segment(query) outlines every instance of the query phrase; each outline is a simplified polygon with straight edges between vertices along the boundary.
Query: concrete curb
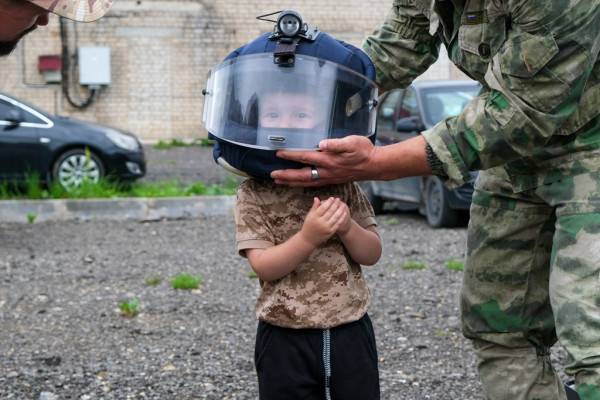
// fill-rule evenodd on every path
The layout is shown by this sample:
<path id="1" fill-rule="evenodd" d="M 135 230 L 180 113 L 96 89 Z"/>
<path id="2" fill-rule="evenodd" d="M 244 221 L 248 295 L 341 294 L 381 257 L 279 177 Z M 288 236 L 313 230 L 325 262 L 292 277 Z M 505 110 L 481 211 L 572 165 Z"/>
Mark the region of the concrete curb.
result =
<path id="1" fill-rule="evenodd" d="M 196 218 L 204 216 L 233 215 L 235 196 L 197 196 L 193 197 L 161 198 L 129 198 L 107 199 L 66 200 L 20 200 L 0 201 L 0 223 L 28 223 L 29 216 L 36 222 L 77 220 L 81 221 L 100 220 L 127 220 L 150 221 L 164 219 L 181 219 Z"/>

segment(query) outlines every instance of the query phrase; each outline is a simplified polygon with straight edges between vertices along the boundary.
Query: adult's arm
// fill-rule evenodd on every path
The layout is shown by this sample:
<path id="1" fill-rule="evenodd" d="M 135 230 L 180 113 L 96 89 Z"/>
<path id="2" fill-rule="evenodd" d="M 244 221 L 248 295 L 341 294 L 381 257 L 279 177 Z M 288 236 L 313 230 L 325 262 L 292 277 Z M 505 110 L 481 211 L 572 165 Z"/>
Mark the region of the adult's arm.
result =
<path id="1" fill-rule="evenodd" d="M 320 177 L 319 181 L 311 181 L 310 168 L 282 170 L 273 172 L 272 176 L 276 182 L 296 186 L 314 186 L 345 182 L 352 180 L 391 179 L 407 176 L 429 174 L 430 170 L 425 157 L 425 141 L 420 138 L 383 148 L 376 148 L 365 138 L 350 137 L 345 139 L 323 141 L 320 146 L 321 152 L 303 152 L 279 151 L 277 156 L 317 166 Z M 440 42 L 438 37 L 429 33 L 429 20 L 424 11 L 417 8 L 412 2 L 404 0 L 395 0 L 382 26 L 365 40 L 363 48 L 375 65 L 377 84 L 384 90 L 408 86 L 416 78 L 438 59 Z"/>
<path id="2" fill-rule="evenodd" d="M 375 147 L 368 138 L 357 136 L 350 136 L 342 139 L 323 140 L 320 144 L 321 151 L 299 152 L 283 151 L 277 153 L 287 158 L 294 159 L 303 163 L 317 166 L 320 179 L 316 181 L 311 179 L 310 168 L 293 169 L 273 171 L 271 175 L 276 183 L 294 186 L 318 186 L 352 181 L 371 180 L 387 180 L 410 176 L 428 175 L 432 172 L 426 156 L 426 141 L 421 135 L 396 144 L 382 147 Z"/>
<path id="3" fill-rule="evenodd" d="M 440 172 L 448 177 L 450 187 L 461 185 L 470 178 L 469 171 L 491 168 L 541 151 L 557 130 L 576 112 L 588 79 L 597 60 L 600 47 L 600 0 L 553 3 L 551 8 L 543 0 L 514 0 L 509 3 L 512 28 L 507 33 L 507 39 L 491 61 L 484 79 L 489 89 L 473 100 L 458 117 L 448 119 L 423 133 L 424 137 L 443 168 Z M 394 159 L 404 159 L 406 154 L 404 146 L 395 146 Z M 290 174 L 274 175 L 281 182 Z M 285 152 L 285 158 L 296 159 L 295 155 Z M 409 176 L 401 171 L 397 171 L 397 177 Z M 330 166 L 333 175 L 338 175 Z M 308 174 L 302 177 L 306 182 Z"/>

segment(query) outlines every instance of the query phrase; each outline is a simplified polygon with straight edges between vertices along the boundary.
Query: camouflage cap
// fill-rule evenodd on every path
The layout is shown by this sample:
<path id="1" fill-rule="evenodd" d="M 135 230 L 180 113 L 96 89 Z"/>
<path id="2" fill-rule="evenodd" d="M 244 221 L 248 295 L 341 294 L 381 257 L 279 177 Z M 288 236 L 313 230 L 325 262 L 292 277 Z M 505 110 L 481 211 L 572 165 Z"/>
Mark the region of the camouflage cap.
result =
<path id="1" fill-rule="evenodd" d="M 94 21 L 102 17 L 110 9 L 113 0 L 27 0 L 51 12 L 76 21 L 89 22 Z"/>

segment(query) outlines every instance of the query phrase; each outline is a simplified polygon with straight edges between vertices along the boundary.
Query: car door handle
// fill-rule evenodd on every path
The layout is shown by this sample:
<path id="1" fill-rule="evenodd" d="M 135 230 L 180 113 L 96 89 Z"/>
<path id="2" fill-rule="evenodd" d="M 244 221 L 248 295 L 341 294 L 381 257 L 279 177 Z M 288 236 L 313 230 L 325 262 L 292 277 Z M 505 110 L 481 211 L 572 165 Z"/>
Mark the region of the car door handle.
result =
<path id="1" fill-rule="evenodd" d="M 39 142 L 45 144 L 50 143 L 51 139 L 46 137 L 40 137 Z"/>

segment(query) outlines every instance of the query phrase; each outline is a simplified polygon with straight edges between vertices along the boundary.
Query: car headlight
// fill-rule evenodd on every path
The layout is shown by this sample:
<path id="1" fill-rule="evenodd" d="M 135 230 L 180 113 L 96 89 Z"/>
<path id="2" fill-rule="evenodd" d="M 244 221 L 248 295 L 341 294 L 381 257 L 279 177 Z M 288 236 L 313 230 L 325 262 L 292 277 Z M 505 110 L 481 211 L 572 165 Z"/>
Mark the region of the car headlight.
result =
<path id="1" fill-rule="evenodd" d="M 112 141 L 115 145 L 126 150 L 135 151 L 139 149 L 138 141 L 134 138 L 128 135 L 126 135 L 115 130 L 106 130 L 105 133 L 108 139 Z"/>

